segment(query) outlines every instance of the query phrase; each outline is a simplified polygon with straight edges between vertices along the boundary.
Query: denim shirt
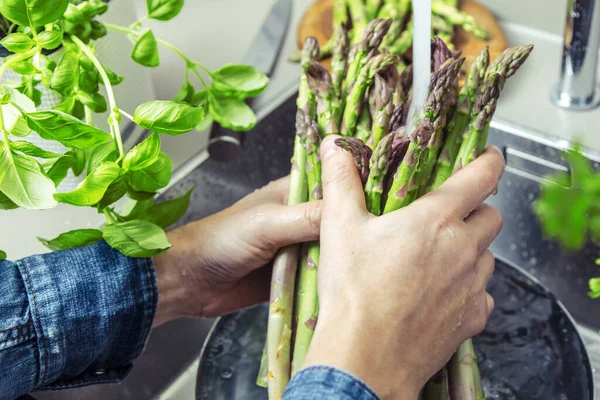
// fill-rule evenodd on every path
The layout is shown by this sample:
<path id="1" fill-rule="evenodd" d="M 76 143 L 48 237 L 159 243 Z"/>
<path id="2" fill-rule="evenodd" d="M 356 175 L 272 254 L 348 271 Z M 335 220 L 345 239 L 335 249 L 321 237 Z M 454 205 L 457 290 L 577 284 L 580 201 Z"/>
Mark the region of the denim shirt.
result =
<path id="1" fill-rule="evenodd" d="M 30 391 L 67 389 L 92 384 L 120 382 L 131 370 L 133 361 L 144 349 L 157 308 L 158 290 L 152 259 L 137 259 L 125 257 L 102 241 L 92 246 L 24 258 L 16 262 L 0 261 L 0 400 L 14 399 Z M 376 400 L 378 396 L 363 383 L 346 372 L 323 366 L 308 368 L 298 373 L 289 384 L 284 396 L 284 400 L 300 400 L 311 398 Z"/>

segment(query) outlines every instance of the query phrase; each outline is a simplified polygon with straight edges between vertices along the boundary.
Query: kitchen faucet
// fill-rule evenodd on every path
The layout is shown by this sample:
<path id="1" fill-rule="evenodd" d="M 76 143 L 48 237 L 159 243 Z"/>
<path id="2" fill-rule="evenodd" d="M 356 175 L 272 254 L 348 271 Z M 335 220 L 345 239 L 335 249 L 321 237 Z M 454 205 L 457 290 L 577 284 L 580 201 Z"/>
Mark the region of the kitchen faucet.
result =
<path id="1" fill-rule="evenodd" d="M 576 110 L 590 109 L 600 105 L 600 89 L 597 84 L 596 79 L 600 38 L 600 0 L 567 0 L 568 5 L 564 35 L 564 43 L 560 78 L 558 83 L 551 92 L 551 99 L 557 105 L 564 108 Z"/>

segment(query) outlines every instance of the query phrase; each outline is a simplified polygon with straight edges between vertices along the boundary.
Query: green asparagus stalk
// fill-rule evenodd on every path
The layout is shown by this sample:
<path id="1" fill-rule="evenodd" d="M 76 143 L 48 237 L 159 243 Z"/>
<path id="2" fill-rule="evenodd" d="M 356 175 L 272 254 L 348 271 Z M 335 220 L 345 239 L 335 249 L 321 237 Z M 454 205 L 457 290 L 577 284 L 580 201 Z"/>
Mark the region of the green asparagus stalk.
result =
<path id="1" fill-rule="evenodd" d="M 402 162 L 395 173 L 388 193 L 384 209 L 384 214 L 392 212 L 401 208 L 409 204 L 407 197 L 409 190 L 415 183 L 415 172 L 422 157 L 423 152 L 427 145 L 433 133 L 433 126 L 429 120 L 423 119 L 417 122 L 415 129 L 411 137 L 411 141 Z"/>
<path id="2" fill-rule="evenodd" d="M 471 117 L 468 131 L 465 138 L 461 144 L 453 169 L 453 173 L 463 168 L 483 152 L 486 145 L 491 119 L 495 111 L 498 99 L 501 91 L 507 79 L 513 75 L 527 59 L 534 46 L 520 46 L 507 49 L 490 65 L 488 73 L 480 92 L 476 98 L 473 107 L 473 114 Z"/>
<path id="3" fill-rule="evenodd" d="M 365 12 L 368 20 L 371 20 L 377 17 L 382 6 L 383 1 L 381 0 L 365 0 Z"/>
<path id="4" fill-rule="evenodd" d="M 313 115 L 316 113 L 317 101 L 315 94 L 310 89 L 306 72 L 300 77 L 299 94 L 297 100 L 297 107 L 309 115 Z M 310 66 L 311 62 L 318 59 L 320 52 L 319 46 L 315 37 L 307 37 L 303 45 L 301 65 L 305 72 Z"/>
<path id="5" fill-rule="evenodd" d="M 396 57 L 390 54 L 384 53 L 372 58 L 361 71 L 347 98 L 342 121 L 341 132 L 343 136 L 354 136 L 358 119 L 364 105 L 364 99 L 366 91 L 371 85 L 376 74 L 389 66 L 394 64 Z"/>
<path id="6" fill-rule="evenodd" d="M 411 147 L 415 147 L 415 158 L 414 163 L 401 163 L 399 174 L 400 181 L 394 181 L 392 188 L 394 195 L 389 194 L 386 206 L 386 212 L 392 211 L 408 205 L 417 198 L 418 192 L 423 170 L 428 168 L 427 164 L 435 162 L 441 142 L 441 136 L 445 121 L 445 115 L 448 109 L 447 93 L 460 70 L 464 59 L 456 60 L 450 59 L 437 71 L 432 74 L 429 87 L 429 92 L 424 109 L 424 118 L 420 121 L 426 121 L 432 130 L 424 146 L 419 143 L 411 143 Z M 429 155 L 434 152 L 435 159 Z M 406 171 L 406 175 L 401 174 Z"/>
<path id="7" fill-rule="evenodd" d="M 484 28 L 476 22 L 474 17 L 457 9 L 457 8 L 440 1 L 434 1 L 432 4 L 432 13 L 444 18 L 451 24 L 461 26 L 466 31 L 472 33 L 477 37 L 483 40 L 488 40 L 488 34 Z"/>
<path id="8" fill-rule="evenodd" d="M 363 0 L 346 0 L 349 9 L 354 31 L 355 31 L 355 37 L 362 35 L 363 30 L 367 31 L 366 30 L 368 20 L 365 5 Z"/>
<path id="9" fill-rule="evenodd" d="M 452 172 L 453 167 L 462 139 L 462 134 L 468 123 L 473 107 L 476 94 L 479 91 L 485 77 L 489 63 L 489 48 L 485 47 L 472 63 L 470 71 L 467 76 L 459 95 L 456 109 L 448 126 L 448 132 L 446 137 L 436 165 L 435 170 L 427 190 L 431 191 L 437 188 L 448 179 Z"/>
<path id="10" fill-rule="evenodd" d="M 396 54 L 402 56 L 405 54 L 412 45 L 413 39 L 414 21 L 412 16 L 408 23 L 406 28 L 394 43 L 390 43 L 386 48 L 393 54 Z"/>
<path id="11" fill-rule="evenodd" d="M 473 345 L 461 345 L 456 353 L 452 357 L 447 367 L 448 369 L 448 374 L 450 397 L 451 399 L 472 400 L 478 400 L 476 396 L 475 383 L 473 369 L 477 367 L 475 353 L 471 350 Z"/>
<path id="12" fill-rule="evenodd" d="M 449 388 L 448 373 L 447 369 L 448 368 L 444 367 L 433 376 L 427 383 L 424 389 L 423 394 L 423 398 L 426 400 L 450 400 Z"/>
<path id="13" fill-rule="evenodd" d="M 367 142 L 371 134 L 372 124 L 372 120 L 369 108 L 363 106 L 356 128 L 355 137 L 359 139 L 364 142 Z"/>
<path id="14" fill-rule="evenodd" d="M 388 134 L 382 139 L 374 150 L 370 160 L 369 174 L 365 186 L 365 194 L 367 210 L 377 216 L 381 215 L 382 209 L 382 198 L 384 187 L 384 180 L 391 166 L 398 164 L 404 156 L 409 145 L 410 141 L 405 135 L 404 131 Z"/>
<path id="15" fill-rule="evenodd" d="M 306 69 L 306 75 L 309 87 L 311 91 L 317 98 L 317 106 L 316 113 L 318 121 L 319 130 L 323 136 L 331 134 L 337 134 L 339 131 L 339 126 L 337 121 L 337 117 L 334 113 L 339 111 L 339 102 L 338 98 L 335 94 L 331 75 L 326 68 L 316 61 L 311 61 Z"/>
<path id="16" fill-rule="evenodd" d="M 448 93 L 452 90 L 463 63 L 464 59 L 455 60 L 450 58 L 434 73 L 444 77 L 448 81 L 440 83 L 440 89 L 444 91 L 433 91 L 430 96 L 438 97 L 433 99 L 428 100 L 429 107 L 425 108 L 425 118 L 429 119 L 434 127 L 434 131 L 426 150 L 426 156 L 422 165 L 419 169 L 417 175 L 418 188 L 415 189 L 416 193 L 411 195 L 418 197 L 425 193 L 442 145 L 443 133 L 446 126 L 447 116 L 450 109 L 451 103 Z"/>
<path id="17" fill-rule="evenodd" d="M 392 22 L 390 26 L 388 34 L 384 38 L 381 45 L 383 48 L 387 48 L 393 45 L 401 36 L 405 23 L 406 16 L 410 13 L 411 7 L 411 0 L 396 0 L 394 1 L 387 1 L 381 9 L 379 18 L 391 18 Z"/>
<path id="18" fill-rule="evenodd" d="M 401 72 L 400 77 L 400 84 L 402 88 L 402 102 L 405 103 L 408 101 L 409 95 L 412 87 L 413 79 L 413 70 L 412 65 L 409 65 Z"/>
<path id="19" fill-rule="evenodd" d="M 391 24 L 391 19 L 375 19 L 368 24 L 364 30 L 361 38 L 353 47 L 350 53 L 350 58 L 348 66 L 348 70 L 344 84 L 344 99 L 350 91 L 361 72 L 369 60 L 368 55 L 372 50 L 378 49 L 383 39 L 387 33 Z M 356 0 L 359 2 L 362 0 Z"/>
<path id="20" fill-rule="evenodd" d="M 443 40 L 447 44 L 449 48 L 453 49 L 452 39 L 454 32 L 454 27 L 449 21 L 438 15 L 432 14 L 432 31 L 436 32 L 436 36 Z"/>
<path id="21" fill-rule="evenodd" d="M 350 45 L 348 31 L 345 25 L 340 25 L 336 27 L 333 37 L 335 45 L 331 64 L 332 78 L 334 90 L 338 98 L 341 98 L 342 94 L 342 85 L 348 69 L 348 60 Z M 338 120 L 338 124 L 342 121 Z M 341 111 L 340 116 L 341 118 Z"/>
<path id="22" fill-rule="evenodd" d="M 335 144 L 352 154 L 356 168 L 359 172 L 363 185 L 366 183 L 369 175 L 369 167 L 372 150 L 359 139 L 350 137 L 343 138 L 339 138 L 335 140 Z"/>
<path id="23" fill-rule="evenodd" d="M 301 369 L 313 335 L 317 317 L 318 308 L 317 285 L 317 271 L 320 252 L 319 241 L 308 244 L 308 256 L 306 265 L 301 267 L 298 278 L 297 289 L 298 294 L 296 305 L 298 320 L 295 337 L 292 367 L 292 375 Z M 320 200 L 322 196 L 321 175 L 321 163 L 319 157 L 320 134 L 318 124 L 301 110 L 298 110 L 297 125 L 302 125 L 297 128 L 298 134 L 302 134 L 301 138 L 307 154 L 307 165 L 306 169 L 309 195 L 309 200 Z"/>
<path id="24" fill-rule="evenodd" d="M 370 110 L 372 118 L 372 127 L 371 134 L 366 144 L 372 149 L 376 147 L 384 136 L 388 134 L 389 124 L 393 108 L 391 91 L 385 80 L 379 75 L 375 76 L 374 84 L 370 92 L 369 101 Z"/>
<path id="25" fill-rule="evenodd" d="M 438 71 L 445 62 L 450 59 L 453 58 L 453 54 L 445 42 L 436 36 L 432 42 L 432 47 L 431 55 L 432 61 L 432 71 Z"/>
<path id="26" fill-rule="evenodd" d="M 473 361 L 473 374 L 475 385 L 475 392 L 477 400 L 486 400 L 485 394 L 481 378 L 476 355 L 472 340 L 469 340 L 466 342 L 469 347 L 469 350 L 473 356 L 474 360 Z"/>
<path id="27" fill-rule="evenodd" d="M 401 85 L 399 69 L 396 65 L 389 67 L 380 74 L 385 80 L 391 92 L 392 102 L 393 107 L 395 108 L 403 103 L 403 89 Z M 403 71 L 407 67 L 403 66 L 405 67 L 401 67 Z"/>

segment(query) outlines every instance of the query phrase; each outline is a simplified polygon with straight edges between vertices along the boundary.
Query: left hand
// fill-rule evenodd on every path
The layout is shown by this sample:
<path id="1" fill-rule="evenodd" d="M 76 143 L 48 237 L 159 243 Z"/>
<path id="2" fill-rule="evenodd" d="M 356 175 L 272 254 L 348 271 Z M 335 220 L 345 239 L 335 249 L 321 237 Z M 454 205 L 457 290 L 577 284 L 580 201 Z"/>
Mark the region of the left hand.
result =
<path id="1" fill-rule="evenodd" d="M 216 214 L 168 232 L 168 237 L 173 245 L 171 249 L 154 259 L 159 289 L 159 303 L 155 325 L 180 317 L 215 317 L 268 300 L 269 294 L 271 268 L 262 268 L 269 264 L 280 248 L 291 244 L 316 240 L 319 236 L 321 214 L 319 202 L 310 202 L 290 207 L 285 205 L 289 184 L 289 176 L 271 183 L 247 196 L 232 206 Z"/>

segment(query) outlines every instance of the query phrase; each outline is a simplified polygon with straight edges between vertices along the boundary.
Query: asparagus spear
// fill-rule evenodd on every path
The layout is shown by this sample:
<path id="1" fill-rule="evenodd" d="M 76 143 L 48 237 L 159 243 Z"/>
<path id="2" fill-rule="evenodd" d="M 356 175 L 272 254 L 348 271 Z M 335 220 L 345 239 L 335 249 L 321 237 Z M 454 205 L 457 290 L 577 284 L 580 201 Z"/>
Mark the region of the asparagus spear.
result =
<path id="1" fill-rule="evenodd" d="M 306 73 L 301 76 L 299 88 L 299 94 L 297 100 L 297 107 L 309 115 L 313 115 L 316 113 L 317 103 L 316 96 L 311 91 L 308 84 L 308 79 Z M 310 67 L 311 61 L 318 59 L 320 51 L 317 39 L 313 37 L 309 37 L 305 40 L 302 52 L 302 57 L 301 66 L 305 72 Z"/>
<path id="2" fill-rule="evenodd" d="M 394 65 L 389 67 L 380 74 L 385 80 L 391 92 L 392 100 L 393 107 L 395 108 L 404 102 L 403 95 L 403 89 L 401 83 L 400 77 L 399 68 L 405 69 L 406 66 L 397 67 L 399 66 Z"/>
<path id="3" fill-rule="evenodd" d="M 397 210 L 409 204 L 407 197 L 410 186 L 414 183 L 414 176 L 423 152 L 427 145 L 433 133 L 433 127 L 430 121 L 425 118 L 417 122 L 416 127 L 412 135 L 410 144 L 402 161 L 394 175 L 388 194 L 384 209 L 384 214 Z"/>
<path id="4" fill-rule="evenodd" d="M 357 123 L 355 135 L 354 136 L 364 142 L 368 140 L 371 134 L 372 124 L 372 120 L 370 112 L 367 107 L 363 107 L 361 114 Z"/>
<path id="5" fill-rule="evenodd" d="M 384 53 L 372 58 L 361 71 L 346 100 L 342 122 L 341 133 L 345 136 L 354 136 L 357 122 L 363 107 L 365 94 L 367 90 L 371 85 L 376 74 L 390 65 L 394 64 L 396 57 L 390 54 Z"/>
<path id="6" fill-rule="evenodd" d="M 457 9 L 457 8 L 440 1 L 434 1 L 432 4 L 432 13 L 440 16 L 449 21 L 453 25 L 461 26 L 466 31 L 472 33 L 477 37 L 483 40 L 488 40 L 488 35 L 484 28 L 476 22 L 474 17 Z"/>
<path id="7" fill-rule="evenodd" d="M 377 216 L 381 215 L 382 207 L 382 198 L 384 186 L 384 180 L 391 166 L 396 165 L 402 160 L 408 148 L 410 141 L 405 135 L 405 131 L 394 132 L 384 137 L 379 143 L 373 152 L 370 161 L 369 175 L 365 187 L 365 194 L 367 210 Z"/>
<path id="8" fill-rule="evenodd" d="M 396 106 L 392 112 L 390 120 L 389 129 L 390 133 L 391 132 L 395 131 L 406 125 L 404 119 L 404 104 L 399 104 L 401 105 Z"/>
<path id="9" fill-rule="evenodd" d="M 445 62 L 449 59 L 453 58 L 453 54 L 448 47 L 444 41 L 438 37 L 435 37 L 433 41 L 431 46 L 432 50 L 431 52 L 432 56 L 432 71 L 438 71 Z"/>
<path id="10" fill-rule="evenodd" d="M 429 400 L 450 400 L 449 391 L 448 372 L 446 367 L 444 367 L 433 376 L 427 383 L 424 389 L 424 399 Z"/>
<path id="11" fill-rule="evenodd" d="M 371 20 L 377 17 L 382 6 L 383 1 L 381 0 L 365 0 L 365 6 L 364 4 L 366 16 L 368 20 Z"/>
<path id="12" fill-rule="evenodd" d="M 445 123 L 445 117 L 449 108 L 447 93 L 454 81 L 465 59 L 454 60 L 450 59 L 436 71 L 432 74 L 429 87 L 429 92 L 424 109 L 424 116 L 423 120 L 428 121 L 431 127 L 432 131 L 425 146 L 417 159 L 418 166 L 415 171 L 413 167 L 408 181 L 399 186 L 397 190 L 402 187 L 406 187 L 406 193 L 400 192 L 395 195 L 405 194 L 398 208 L 408 205 L 418 197 L 418 192 L 422 179 L 434 166 L 441 143 L 441 137 Z M 401 198 L 389 196 L 388 201 L 392 198 L 396 200 Z"/>
<path id="13" fill-rule="evenodd" d="M 448 46 L 449 48 L 453 48 L 452 39 L 454 32 L 454 26 L 447 20 L 438 15 L 432 14 L 432 29 L 440 39 L 444 41 Z"/>
<path id="14" fill-rule="evenodd" d="M 411 0 L 397 0 L 395 1 L 388 1 L 381 9 L 379 18 L 391 18 L 392 22 L 389 29 L 389 33 L 384 38 L 381 45 L 383 48 L 387 48 L 393 45 L 401 35 L 404 27 L 406 17 L 409 13 L 411 8 Z"/>
<path id="15" fill-rule="evenodd" d="M 358 170 L 364 186 L 368 178 L 369 174 L 369 166 L 370 158 L 372 154 L 372 150 L 359 139 L 350 137 L 340 138 L 335 140 L 335 144 L 351 153 L 354 159 L 354 163 Z"/>
<path id="16" fill-rule="evenodd" d="M 448 365 L 448 375 L 450 396 L 452 399 L 471 400 L 478 400 L 476 396 L 475 384 L 473 370 L 476 368 L 475 355 L 472 350 L 471 352 L 472 346 L 466 345 L 461 345 L 456 353 L 452 357 Z"/>
<path id="17" fill-rule="evenodd" d="M 296 305 L 298 320 L 294 345 L 292 368 L 292 375 L 301 369 L 310 343 L 313 335 L 317 317 L 318 300 L 317 295 L 317 270 L 320 252 L 319 241 L 309 243 L 307 261 L 306 265 L 302 266 L 299 272 L 297 287 L 298 295 Z M 301 110 L 298 110 L 297 119 L 297 131 L 305 148 L 307 155 L 307 164 L 306 168 L 309 196 L 309 201 L 322 199 L 321 172 L 321 163 L 319 157 L 320 134 L 318 125 L 312 118 Z"/>
<path id="18" fill-rule="evenodd" d="M 409 94 L 412 87 L 413 79 L 413 69 L 411 64 L 404 69 L 400 75 L 400 83 L 402 90 L 402 100 L 405 104 L 409 98 Z"/>
<path id="19" fill-rule="evenodd" d="M 366 144 L 372 149 L 375 148 L 384 136 L 388 134 L 389 124 L 393 108 L 391 91 L 385 80 L 380 75 L 376 75 L 373 86 L 370 93 L 369 102 L 371 115 L 373 120 L 372 125 L 371 134 Z"/>
<path id="20" fill-rule="evenodd" d="M 431 191 L 437 188 L 448 179 L 452 172 L 453 167 L 462 139 L 462 134 L 469 121 L 477 91 L 479 91 L 484 79 L 489 63 L 489 48 L 485 47 L 479 55 L 475 59 L 467 76 L 458 98 L 457 107 L 448 126 L 448 132 L 446 137 L 436 165 L 435 170 L 427 190 Z"/>
<path id="21" fill-rule="evenodd" d="M 363 31 L 367 25 L 368 20 L 365 5 L 362 0 L 346 0 L 349 9 L 355 35 L 361 35 Z"/>
<path id="22" fill-rule="evenodd" d="M 490 122 L 495 110 L 500 93 L 507 79 L 513 75 L 527 59 L 534 46 L 520 46 L 507 49 L 499 56 L 489 68 L 488 74 L 483 84 L 482 88 L 473 105 L 473 113 L 466 136 L 461 145 L 453 169 L 453 174 L 474 160 L 484 150 L 487 140 Z"/>
<path id="23" fill-rule="evenodd" d="M 335 92 L 339 99 L 342 95 L 342 85 L 348 69 L 348 60 L 350 45 L 348 31 L 345 25 L 338 25 L 336 28 L 333 36 L 335 45 L 333 52 L 333 55 L 331 63 L 332 79 Z"/>
<path id="24" fill-rule="evenodd" d="M 404 55 L 412 45 L 413 39 L 414 21 L 412 16 L 408 23 L 406 28 L 394 43 L 390 43 L 386 48 L 393 54 Z"/>
<path id="25" fill-rule="evenodd" d="M 365 29 L 360 40 L 353 47 L 350 56 L 347 75 L 344 84 L 344 99 L 350 91 L 361 72 L 363 68 L 369 60 L 367 56 L 373 49 L 378 49 L 383 39 L 387 33 L 391 24 L 391 20 L 387 19 L 375 19 L 368 24 Z"/>
<path id="26" fill-rule="evenodd" d="M 335 94 L 331 75 L 326 68 L 316 61 L 311 61 L 306 69 L 306 76 L 309 87 L 311 91 L 317 98 L 317 104 L 316 113 L 318 121 L 319 130 L 323 136 L 331 134 L 336 134 L 339 132 L 338 117 L 335 113 L 339 112 L 339 100 Z"/>

